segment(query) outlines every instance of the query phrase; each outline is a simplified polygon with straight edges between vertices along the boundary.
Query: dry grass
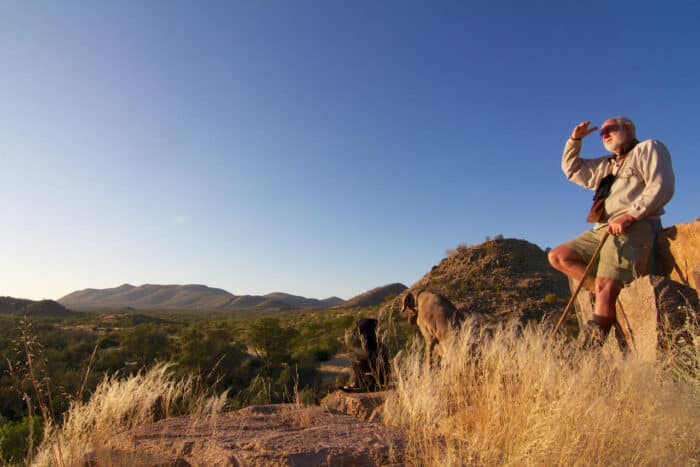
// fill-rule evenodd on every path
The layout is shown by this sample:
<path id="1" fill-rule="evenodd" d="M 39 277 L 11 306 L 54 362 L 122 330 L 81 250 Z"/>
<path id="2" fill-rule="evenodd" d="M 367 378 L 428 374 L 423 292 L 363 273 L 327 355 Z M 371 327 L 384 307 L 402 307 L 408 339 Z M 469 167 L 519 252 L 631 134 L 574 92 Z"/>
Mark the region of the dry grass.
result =
<path id="1" fill-rule="evenodd" d="M 546 331 L 537 327 L 519 331 L 512 327 L 501 328 L 490 337 L 478 336 L 472 323 L 467 323 L 459 336 L 446 344 L 442 367 L 431 371 L 423 366 L 419 348 L 396 361 L 397 393 L 385 406 L 386 422 L 406 427 L 410 437 L 408 459 L 418 465 L 695 465 L 700 461 L 700 387 L 696 371 L 700 362 L 697 336 L 683 354 L 680 366 L 670 355 L 655 364 L 645 363 L 607 347 L 601 352 L 581 351 L 570 343 L 550 340 Z"/>
<path id="2" fill-rule="evenodd" d="M 222 411 L 226 400 L 226 393 L 211 397 L 200 387 L 196 378 L 190 377 L 176 380 L 169 370 L 170 365 L 161 363 L 148 370 L 126 378 L 116 376 L 106 377 L 97 387 L 87 403 L 76 401 L 72 403 L 61 427 L 50 424 L 46 427 L 46 435 L 33 464 L 39 466 L 62 466 L 83 465 L 85 454 L 107 452 L 113 448 L 130 451 L 129 436 L 138 427 L 172 415 L 190 414 L 198 422 Z M 115 447 L 115 440 L 121 444 Z"/>

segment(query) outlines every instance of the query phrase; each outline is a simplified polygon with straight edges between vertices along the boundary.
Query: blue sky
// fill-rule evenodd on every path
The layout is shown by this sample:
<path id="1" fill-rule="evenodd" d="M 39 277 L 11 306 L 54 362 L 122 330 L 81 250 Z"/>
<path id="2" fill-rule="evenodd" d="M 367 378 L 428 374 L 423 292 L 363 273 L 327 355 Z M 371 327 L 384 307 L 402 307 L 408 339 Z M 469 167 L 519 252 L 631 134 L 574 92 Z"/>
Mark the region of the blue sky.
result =
<path id="1" fill-rule="evenodd" d="M 582 230 L 592 194 L 566 181 L 560 169 L 561 149 L 573 126 L 585 119 L 597 123 L 620 113 L 636 121 L 639 139 L 658 138 L 670 149 L 676 174 L 676 195 L 667 207 L 666 226 L 698 218 L 700 159 L 696 145 L 700 91 L 700 4 L 693 2 L 342 2 L 337 1 L 119 2 L 4 2 L 0 7 L 0 295 L 56 299 L 75 290 L 122 285 L 201 283 L 240 295 L 280 291 L 318 298 L 336 295 L 344 299 L 390 281 L 412 284 L 460 243 L 474 244 L 496 234 L 528 240 L 544 248 L 559 245 Z M 591 157 L 605 154 L 599 136 L 586 138 L 582 155 Z"/>

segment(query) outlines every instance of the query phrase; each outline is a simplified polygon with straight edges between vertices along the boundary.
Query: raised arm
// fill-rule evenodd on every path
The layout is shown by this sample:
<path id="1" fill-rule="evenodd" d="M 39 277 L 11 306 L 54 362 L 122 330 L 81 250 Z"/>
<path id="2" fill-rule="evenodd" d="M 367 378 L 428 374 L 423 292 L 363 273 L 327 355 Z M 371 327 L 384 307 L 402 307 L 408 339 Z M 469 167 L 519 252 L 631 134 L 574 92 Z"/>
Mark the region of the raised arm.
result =
<path id="1" fill-rule="evenodd" d="M 569 139 L 566 143 L 562 157 L 562 169 L 567 178 L 571 181 L 579 185 L 589 189 L 595 189 L 599 181 L 605 174 L 605 157 L 594 159 L 582 159 L 579 157 L 582 146 L 582 139 L 596 131 L 597 127 L 589 128 L 591 121 L 584 121 L 577 125 L 573 130 Z"/>

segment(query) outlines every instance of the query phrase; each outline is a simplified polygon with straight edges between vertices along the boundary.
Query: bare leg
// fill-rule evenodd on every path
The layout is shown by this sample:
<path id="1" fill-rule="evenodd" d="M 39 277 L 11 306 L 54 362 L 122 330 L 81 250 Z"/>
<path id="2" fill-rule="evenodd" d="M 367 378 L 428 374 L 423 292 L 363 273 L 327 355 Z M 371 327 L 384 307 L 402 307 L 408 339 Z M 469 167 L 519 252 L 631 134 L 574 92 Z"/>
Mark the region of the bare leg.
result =
<path id="1" fill-rule="evenodd" d="M 608 319 L 614 322 L 616 315 L 616 301 L 621 290 L 621 284 L 616 280 L 600 277 L 595 278 L 595 292 L 596 296 L 594 314 Z"/>
<path id="2" fill-rule="evenodd" d="M 563 244 L 551 250 L 548 254 L 548 259 L 550 263 L 554 268 L 579 282 L 583 279 L 584 273 L 586 268 L 586 264 L 582 256 L 567 244 Z"/>

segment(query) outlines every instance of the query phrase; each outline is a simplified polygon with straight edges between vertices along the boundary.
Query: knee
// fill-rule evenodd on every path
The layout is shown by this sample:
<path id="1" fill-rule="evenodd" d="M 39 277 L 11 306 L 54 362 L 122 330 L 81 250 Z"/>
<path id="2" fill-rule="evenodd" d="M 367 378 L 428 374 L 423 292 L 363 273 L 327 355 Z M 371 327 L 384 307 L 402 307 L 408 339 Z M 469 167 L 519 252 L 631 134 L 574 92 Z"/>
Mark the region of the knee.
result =
<path id="1" fill-rule="evenodd" d="M 555 267 L 560 264 L 561 260 L 560 254 L 559 247 L 558 247 L 549 251 L 547 255 L 548 260 L 550 265 L 554 267 Z"/>
<path id="2" fill-rule="evenodd" d="M 561 245 L 553 249 L 548 252 L 547 257 L 549 263 L 552 267 L 557 268 L 567 261 L 570 255 L 569 254 L 566 245 Z"/>

